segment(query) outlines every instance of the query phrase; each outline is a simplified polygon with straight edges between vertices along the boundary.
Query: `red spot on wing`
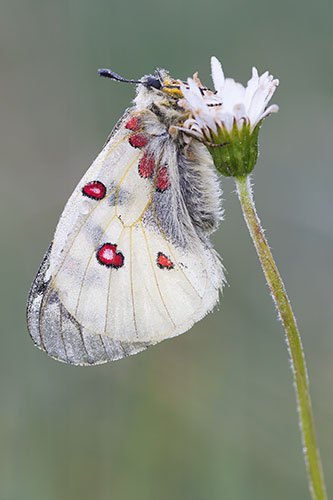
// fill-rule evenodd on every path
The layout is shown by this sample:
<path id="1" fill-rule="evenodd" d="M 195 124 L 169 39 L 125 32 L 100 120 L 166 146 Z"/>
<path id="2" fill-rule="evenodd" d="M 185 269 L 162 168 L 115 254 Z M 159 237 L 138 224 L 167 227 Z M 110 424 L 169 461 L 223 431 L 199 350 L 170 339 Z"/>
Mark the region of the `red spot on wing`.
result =
<path id="1" fill-rule="evenodd" d="M 159 252 L 157 256 L 157 264 L 160 269 L 168 269 L 170 270 L 174 268 L 174 266 L 172 262 L 166 255 L 161 252 Z"/>
<path id="2" fill-rule="evenodd" d="M 157 179 L 156 184 L 158 191 L 162 192 L 164 191 L 170 186 L 169 181 L 168 170 L 166 166 L 161 166 L 161 168 L 159 170 Z"/>
<path id="3" fill-rule="evenodd" d="M 142 148 L 147 144 L 148 140 L 146 136 L 140 133 L 138 133 L 133 135 L 129 138 L 129 142 L 131 145 L 132 146 L 136 148 Z"/>
<path id="4" fill-rule="evenodd" d="M 109 243 L 104 243 L 99 249 L 96 254 L 97 259 L 99 263 L 112 268 L 118 268 L 123 266 L 124 262 L 124 257 L 122 253 L 116 251 L 118 245 Z"/>
<path id="5" fill-rule="evenodd" d="M 105 197 L 106 193 L 106 188 L 104 184 L 102 182 L 98 181 L 92 181 L 88 183 L 82 188 L 82 194 L 90 198 L 97 200 L 103 199 Z"/>
<path id="6" fill-rule="evenodd" d="M 147 151 L 146 151 L 142 157 L 139 163 L 138 169 L 139 173 L 142 178 L 151 178 L 153 175 L 155 168 L 155 161 L 153 155 Z"/>
<path id="7" fill-rule="evenodd" d="M 126 123 L 125 128 L 126 128 L 133 131 L 138 131 L 140 128 L 140 119 L 135 116 L 134 116 Z"/>

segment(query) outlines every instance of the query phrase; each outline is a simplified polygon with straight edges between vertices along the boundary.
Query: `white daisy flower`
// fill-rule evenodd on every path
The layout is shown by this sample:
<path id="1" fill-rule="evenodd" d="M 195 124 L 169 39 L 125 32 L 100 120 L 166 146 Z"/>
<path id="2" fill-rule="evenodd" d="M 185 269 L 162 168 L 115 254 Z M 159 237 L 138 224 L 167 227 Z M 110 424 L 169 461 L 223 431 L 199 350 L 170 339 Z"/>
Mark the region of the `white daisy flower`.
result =
<path id="1" fill-rule="evenodd" d="M 196 75 L 193 79 L 188 79 L 187 84 L 181 84 L 181 88 L 184 98 L 179 103 L 192 115 L 179 129 L 183 131 L 185 135 L 196 138 L 204 142 L 212 154 L 216 167 L 226 175 L 245 175 L 253 169 L 257 158 L 257 145 L 259 129 L 263 119 L 269 115 L 278 111 L 278 105 L 267 106 L 279 82 L 266 72 L 259 77 L 257 69 L 252 68 L 252 76 L 245 87 L 231 78 L 225 78 L 221 65 L 215 56 L 211 60 L 212 78 L 214 83 L 215 93 L 202 86 Z M 222 145 L 221 150 L 214 153 L 212 149 Z M 225 160 L 224 167 L 219 164 Z"/>

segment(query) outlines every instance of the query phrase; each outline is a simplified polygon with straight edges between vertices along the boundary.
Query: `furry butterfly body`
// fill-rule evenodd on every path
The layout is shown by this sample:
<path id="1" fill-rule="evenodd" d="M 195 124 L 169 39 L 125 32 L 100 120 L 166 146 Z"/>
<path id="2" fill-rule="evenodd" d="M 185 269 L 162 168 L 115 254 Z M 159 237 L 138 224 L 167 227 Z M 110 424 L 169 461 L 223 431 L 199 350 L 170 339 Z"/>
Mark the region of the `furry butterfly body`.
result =
<path id="1" fill-rule="evenodd" d="M 114 129 L 103 149 L 71 195 L 59 221 L 53 241 L 46 254 L 30 291 L 27 313 L 29 331 L 36 345 L 58 360 L 79 365 L 92 365 L 118 359 L 138 352 L 167 338 L 175 336 L 186 331 L 215 306 L 223 281 L 223 270 L 219 259 L 209 240 L 209 234 L 217 228 L 221 215 L 219 184 L 209 156 L 204 146 L 196 141 L 186 144 L 181 133 L 169 134 L 170 127 L 186 120 L 185 112 L 178 104 L 177 85 L 172 85 L 166 72 L 160 70 L 161 88 L 148 84 L 156 77 L 147 76 L 140 81 L 133 107 L 127 110 Z"/>

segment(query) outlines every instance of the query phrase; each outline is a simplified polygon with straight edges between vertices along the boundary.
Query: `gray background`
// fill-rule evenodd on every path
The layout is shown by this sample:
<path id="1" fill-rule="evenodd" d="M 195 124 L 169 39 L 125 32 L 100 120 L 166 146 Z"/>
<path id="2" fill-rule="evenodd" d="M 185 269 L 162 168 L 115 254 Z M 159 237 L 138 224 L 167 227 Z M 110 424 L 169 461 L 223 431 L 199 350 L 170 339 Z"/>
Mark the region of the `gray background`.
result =
<path id="1" fill-rule="evenodd" d="M 224 499 L 229 500 L 302 500 L 309 498 L 301 449 L 290 369 L 282 330 L 241 215 L 232 180 L 223 180 L 225 220 L 213 240 L 227 267 L 229 284 L 218 309 L 186 334 L 126 360 L 95 368 L 77 368 L 57 363 L 33 347 L 25 327 L 25 301 L 31 281 L 52 235 L 63 207 L 72 190 L 99 151 L 111 128 L 134 96 L 134 88 L 97 78 L 96 68 L 108 67 L 133 79 L 153 71 L 155 66 L 167 67 L 174 77 L 185 78 L 198 69 L 203 81 L 210 84 L 209 57 L 214 53 L 223 63 L 226 74 L 246 83 L 253 64 L 262 72 L 268 68 L 282 82 L 272 101 L 280 105 L 280 113 L 266 120 L 260 136 L 261 153 L 254 177 L 257 207 L 298 318 L 308 362 L 315 415 L 329 491 L 333 492 L 333 419 L 332 250 L 332 3 L 323 1 L 205 0 L 154 2 L 150 0 L 113 2 L 105 1 L 2 0 L 0 22 L 1 94 L 1 165 L 0 202 L 1 242 L 0 453 L 0 497 L 5 500 L 108 500 Z"/>

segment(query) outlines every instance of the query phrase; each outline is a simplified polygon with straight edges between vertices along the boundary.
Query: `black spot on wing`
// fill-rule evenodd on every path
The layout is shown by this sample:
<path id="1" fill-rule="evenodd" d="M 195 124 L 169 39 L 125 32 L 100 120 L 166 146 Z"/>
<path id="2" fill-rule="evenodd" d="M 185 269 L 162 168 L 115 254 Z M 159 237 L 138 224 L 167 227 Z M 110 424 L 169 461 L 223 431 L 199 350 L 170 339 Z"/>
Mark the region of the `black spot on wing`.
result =
<path id="1" fill-rule="evenodd" d="M 107 198 L 107 202 L 109 206 L 114 207 L 117 202 L 117 205 L 121 205 L 125 204 L 128 200 L 131 194 L 122 188 L 120 188 L 116 190 L 116 187 L 113 187 L 110 189 L 111 193 Z"/>

